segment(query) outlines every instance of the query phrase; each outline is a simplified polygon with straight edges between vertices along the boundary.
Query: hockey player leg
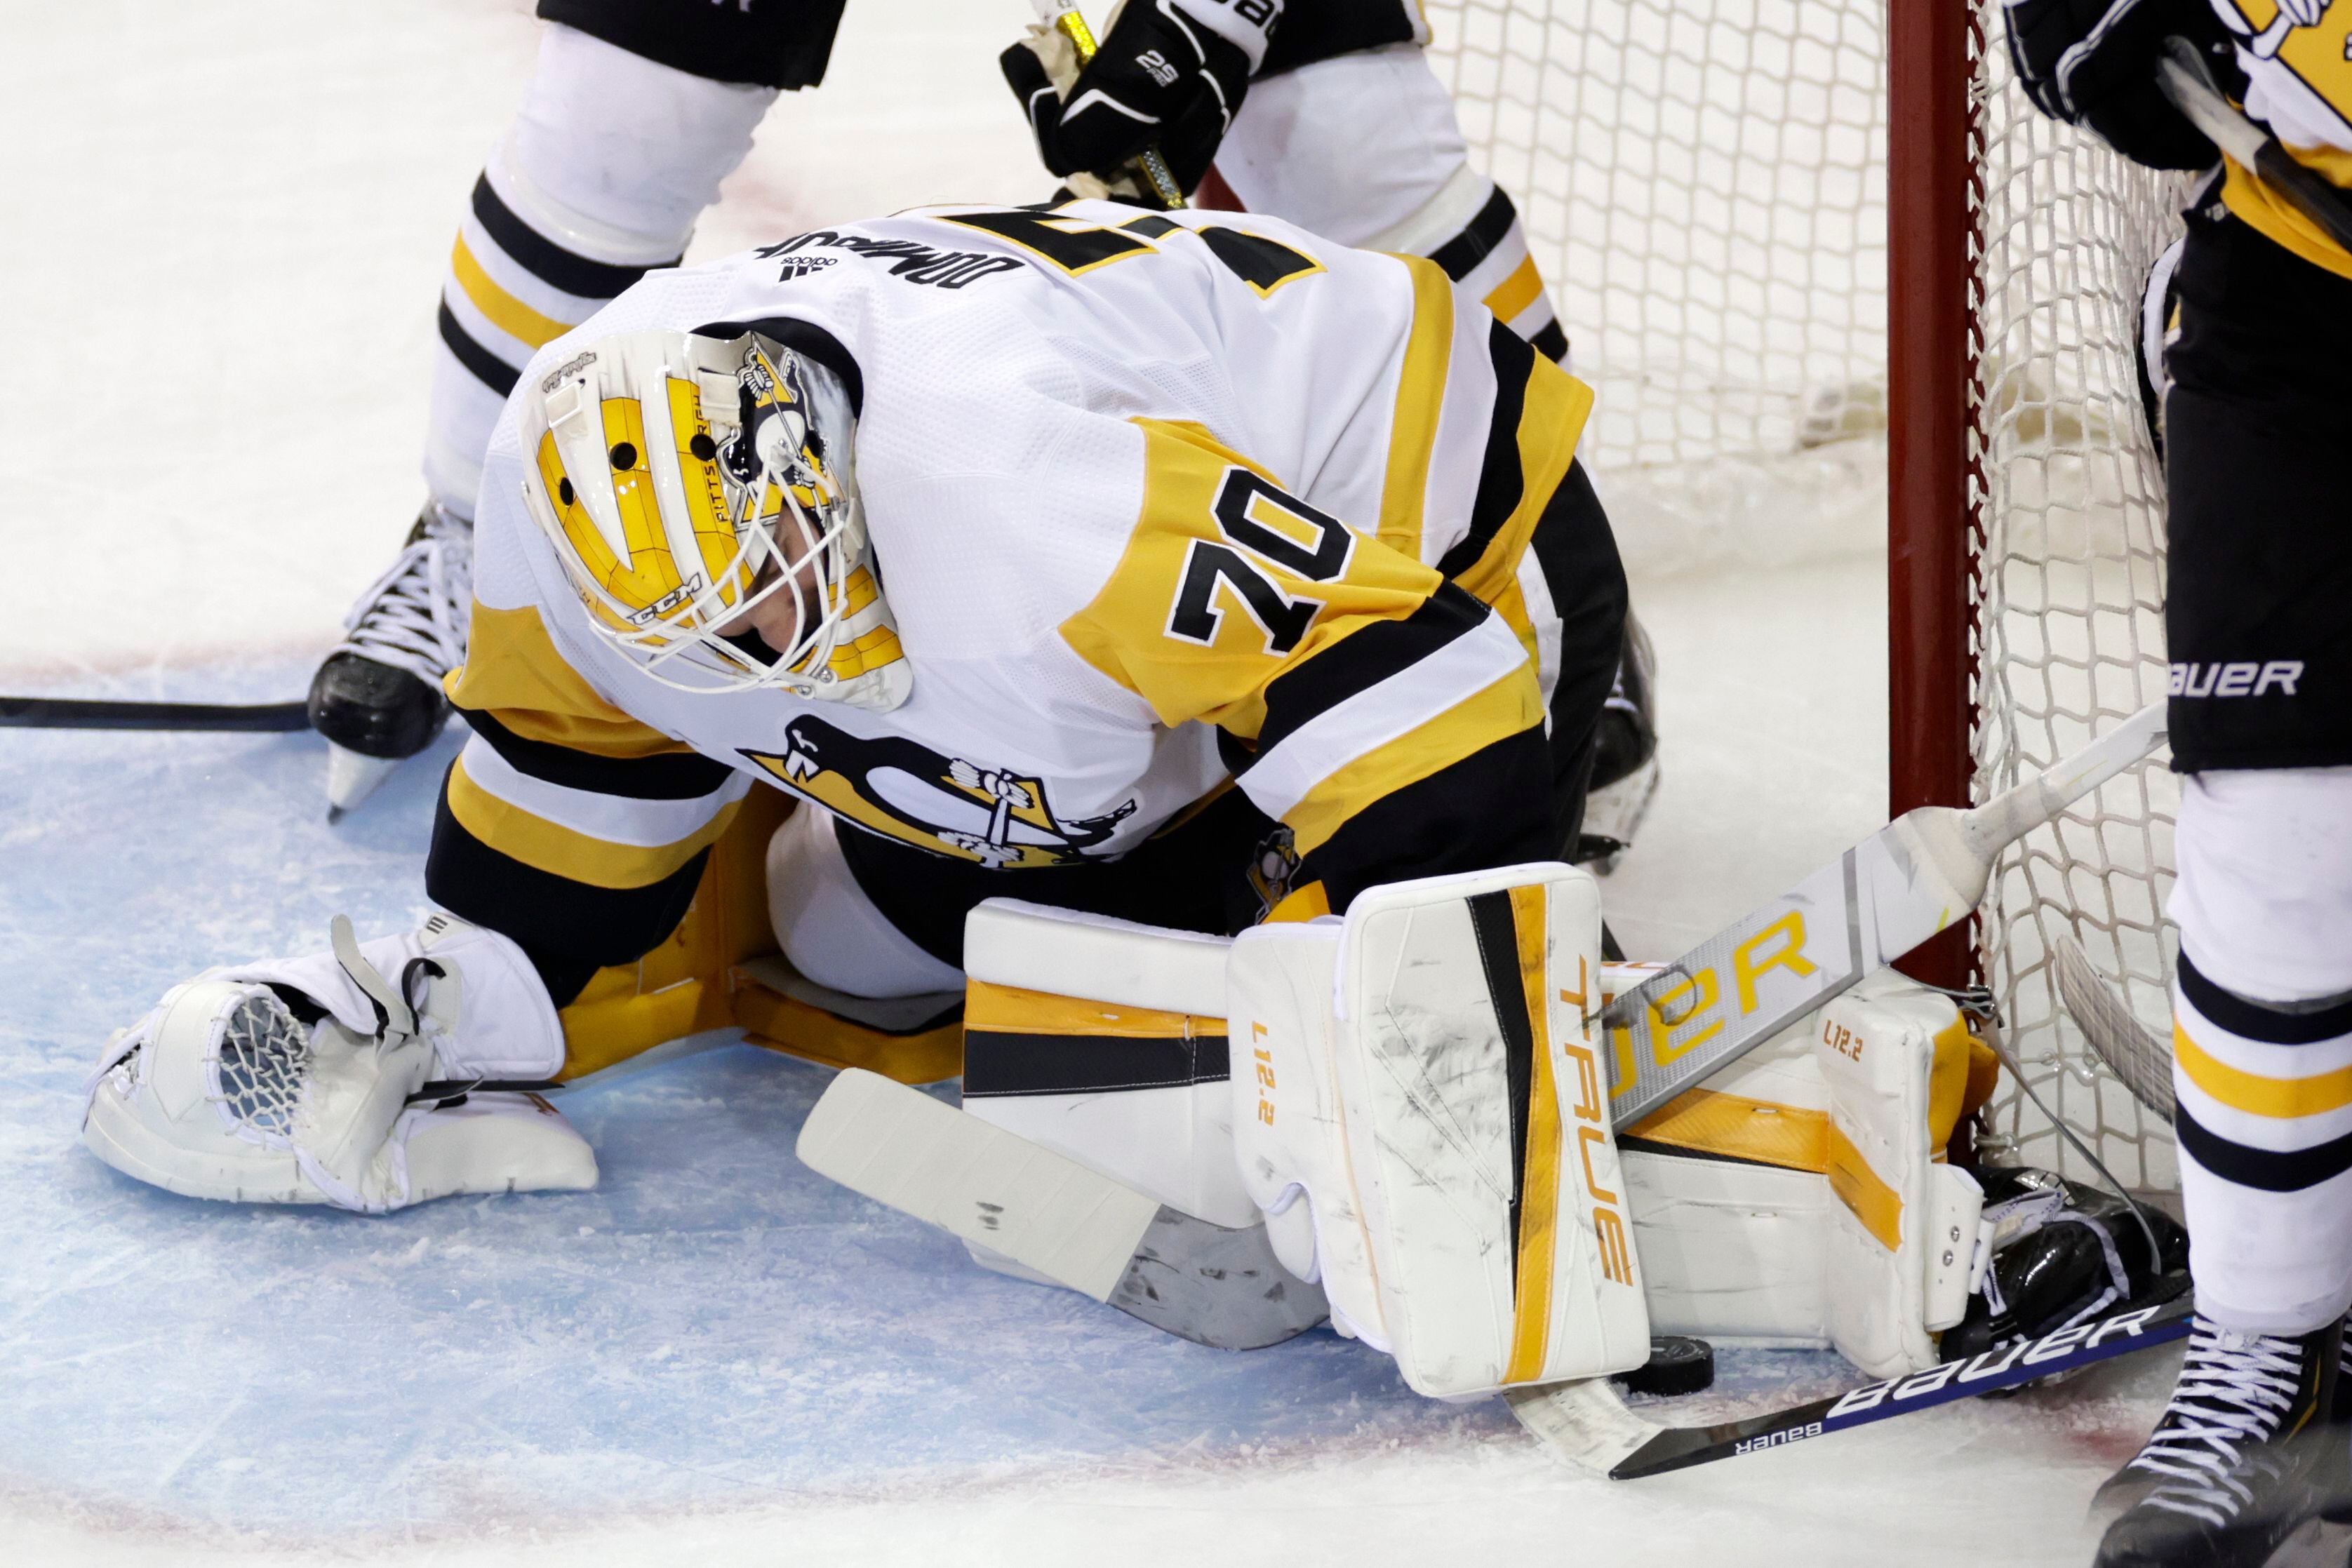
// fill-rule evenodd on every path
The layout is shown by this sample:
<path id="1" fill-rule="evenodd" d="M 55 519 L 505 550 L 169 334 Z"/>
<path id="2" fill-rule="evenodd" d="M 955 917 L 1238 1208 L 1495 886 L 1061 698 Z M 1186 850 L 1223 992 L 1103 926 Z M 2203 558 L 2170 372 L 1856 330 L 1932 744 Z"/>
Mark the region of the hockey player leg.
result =
<path id="1" fill-rule="evenodd" d="M 560 24 L 545 30 L 537 72 L 511 127 L 474 188 L 443 285 L 425 469 L 431 497 L 395 561 L 352 608 L 341 641 L 315 674 L 309 700 L 312 726 L 330 744 L 330 816 L 356 805 L 401 760 L 429 745 L 447 718 L 438 683 L 464 659 L 470 602 L 471 523 L 485 448 L 503 401 L 532 351 L 588 317 L 653 267 L 674 264 L 721 179 L 740 162 L 774 90 L 697 77 Z"/>
<path id="2" fill-rule="evenodd" d="M 1649 1333 L 1593 1027 L 1599 1002 L 1599 896 L 1589 875 L 1553 864 L 1390 883 L 1359 895 L 1344 920 L 1256 928 L 1235 941 L 1228 981 L 1236 1142 L 1244 1188 L 1262 1210 L 1285 1265 L 1323 1282 L 1337 1327 L 1395 1355 L 1407 1384 L 1425 1395 L 1452 1398 L 1631 1368 L 1647 1358 Z"/>
<path id="3" fill-rule="evenodd" d="M 535 970 L 509 939 L 438 914 L 416 932 L 358 944 L 338 916 L 331 954 L 217 968 L 173 990 L 137 1025 L 113 1038 L 89 1086 L 83 1138 L 96 1155 L 129 1176 L 189 1196 L 247 1202 L 321 1203 L 373 1214 L 452 1194 L 593 1186 L 594 1155 L 558 1113 L 535 1095 L 476 1086 L 550 1080 L 563 1060 L 562 1032 Z"/>

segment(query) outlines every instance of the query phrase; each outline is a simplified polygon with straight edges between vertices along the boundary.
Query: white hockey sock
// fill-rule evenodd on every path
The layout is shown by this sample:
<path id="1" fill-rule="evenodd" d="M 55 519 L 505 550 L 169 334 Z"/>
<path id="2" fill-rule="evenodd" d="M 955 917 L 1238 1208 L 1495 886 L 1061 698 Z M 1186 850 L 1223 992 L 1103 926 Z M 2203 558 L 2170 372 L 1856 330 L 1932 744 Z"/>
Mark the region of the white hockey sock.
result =
<path id="1" fill-rule="evenodd" d="M 461 517 L 472 517 L 484 452 L 503 400 L 533 351 L 591 315 L 649 268 L 677 262 L 698 218 L 750 149 L 752 131 L 776 94 L 772 89 L 714 82 L 662 66 L 564 26 L 550 25 L 543 37 L 538 68 L 513 123 L 473 190 L 443 287 L 424 474 L 436 501 Z"/>
<path id="2" fill-rule="evenodd" d="M 1218 154 L 1215 169 L 1245 208 L 1281 217 L 1345 245 L 1427 256 L 1439 262 L 1460 288 L 1551 358 L 1565 360 L 1567 345 L 1513 204 L 1495 183 L 1471 168 L 1451 98 L 1417 46 L 1401 45 L 1337 57 L 1255 83 Z"/>
<path id="3" fill-rule="evenodd" d="M 2298 1335 L 2329 1321 L 2352 1299 L 2352 768 L 2207 771 L 2186 781 L 2177 835 L 2179 877 L 2168 906 L 2183 935 L 2174 993 L 2176 1124 L 2200 1311 L 2238 1332 Z"/>

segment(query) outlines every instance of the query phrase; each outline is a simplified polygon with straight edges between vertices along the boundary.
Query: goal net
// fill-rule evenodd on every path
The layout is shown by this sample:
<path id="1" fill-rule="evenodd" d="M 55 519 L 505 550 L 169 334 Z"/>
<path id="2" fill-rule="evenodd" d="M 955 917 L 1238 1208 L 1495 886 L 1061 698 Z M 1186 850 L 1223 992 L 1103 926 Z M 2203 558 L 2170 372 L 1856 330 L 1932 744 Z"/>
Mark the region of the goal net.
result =
<path id="1" fill-rule="evenodd" d="M 1804 557 L 1885 538 L 1890 283 L 1888 233 L 1888 17 L 1883 0 L 1427 0 L 1436 66 L 1454 88 L 1473 154 L 1515 199 L 1571 341 L 1575 367 L 1600 392 L 1584 455 L 1604 482 L 1636 570 Z M 2135 355 L 2143 279 L 2177 232 L 2178 182 L 2137 170 L 2081 133 L 2041 119 L 2012 83 L 1994 5 L 1972 18 L 1958 110 L 1898 103 L 1895 113 L 1955 112 L 1968 141 L 1967 184 L 1948 196 L 1969 221 L 1967 349 L 1943 368 L 1966 443 L 1947 507 L 1891 520 L 1896 539 L 1952 553 L 1965 589 L 1949 643 L 1899 655 L 1948 662 L 1967 691 L 1950 723 L 1969 732 L 1942 797 L 1979 800 L 2037 772 L 2164 693 L 2160 469 L 2143 417 Z M 2147 1026 L 2168 1034 L 2170 937 L 2160 915 L 2169 879 L 2174 782 L 2159 760 L 2116 780 L 2004 856 L 1980 915 L 1977 966 L 2032 1085 L 2128 1186 L 2157 1192 L 2177 1186 L 2168 1132 L 2097 1064 L 2057 997 L 2053 945 L 2070 936 Z M 2010 1086 L 1994 1110 L 2005 1157 L 2088 1175 L 2031 1103 Z"/>

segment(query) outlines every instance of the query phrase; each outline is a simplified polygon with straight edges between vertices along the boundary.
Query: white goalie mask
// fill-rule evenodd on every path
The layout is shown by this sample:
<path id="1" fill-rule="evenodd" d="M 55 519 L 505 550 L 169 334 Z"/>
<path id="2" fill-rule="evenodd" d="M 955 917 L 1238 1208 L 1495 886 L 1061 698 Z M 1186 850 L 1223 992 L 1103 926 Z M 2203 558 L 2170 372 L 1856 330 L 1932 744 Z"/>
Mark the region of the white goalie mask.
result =
<path id="1" fill-rule="evenodd" d="M 856 492 L 853 453 L 856 416 L 841 380 L 820 364 L 757 333 L 726 339 L 651 329 L 601 339 L 541 377 L 521 408 L 526 503 L 587 609 L 589 624 L 653 678 L 679 690 L 710 693 L 770 688 L 886 711 L 905 701 L 912 682 L 884 601 Z M 747 613 L 782 596 L 793 632 L 780 650 L 748 630 Z"/>

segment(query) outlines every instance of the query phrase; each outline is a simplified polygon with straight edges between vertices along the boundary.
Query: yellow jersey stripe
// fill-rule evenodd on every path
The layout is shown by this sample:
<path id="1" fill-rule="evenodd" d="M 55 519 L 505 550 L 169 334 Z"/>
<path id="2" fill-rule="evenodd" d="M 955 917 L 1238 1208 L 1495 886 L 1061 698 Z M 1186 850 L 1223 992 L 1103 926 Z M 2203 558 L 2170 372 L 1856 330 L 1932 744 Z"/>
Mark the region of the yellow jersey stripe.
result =
<path id="1" fill-rule="evenodd" d="M 968 978 L 963 1024 L 966 1031 L 1139 1039 L 1188 1039 L 1225 1034 L 1225 1019 L 1104 1002 L 987 982 Z"/>
<path id="2" fill-rule="evenodd" d="M 1420 561 L 1428 477 L 1449 373 L 1454 328 L 1454 293 L 1450 280 L 1436 264 L 1419 257 L 1400 256 L 1410 271 L 1414 297 L 1413 319 L 1404 352 L 1391 425 L 1377 538 L 1412 560 Z"/>
<path id="3" fill-rule="evenodd" d="M 2327 1113 L 2352 1103 L 2352 1066 L 2302 1078 L 2282 1078 L 2252 1072 L 2229 1065 L 2200 1047 L 2176 1019 L 2173 1037 L 2176 1063 L 2191 1082 L 2220 1104 L 2245 1113 L 2276 1119 L 2290 1119 Z"/>
<path id="4" fill-rule="evenodd" d="M 1539 883 L 1509 889 L 1518 974 L 1532 1036 L 1532 1064 L 1525 1141 L 1512 1345 L 1502 1381 L 1508 1384 L 1531 1382 L 1540 1377 L 1546 1360 L 1557 1239 L 1562 1129 L 1547 1006 L 1548 886 Z"/>
<path id="5" fill-rule="evenodd" d="M 535 349 L 569 331 L 575 323 L 563 322 L 533 309 L 500 287 L 476 260 L 460 232 L 451 256 L 452 273 L 467 299 L 497 328 Z"/>
<path id="6" fill-rule="evenodd" d="M 1530 367 L 1517 437 L 1522 473 L 1522 488 L 1518 505 L 1488 542 L 1477 559 L 1455 577 L 1461 586 L 1484 601 L 1496 603 L 1515 580 L 1517 565 L 1536 524 L 1573 461 L 1577 441 L 1594 400 L 1589 387 L 1538 354 Z"/>
<path id="7" fill-rule="evenodd" d="M 469 777 L 461 756 L 447 777 L 446 794 L 452 815 L 470 835 L 501 854 L 553 876 L 609 890 L 626 890 L 648 886 L 676 873 L 723 832 L 740 807 L 740 800 L 729 802 L 699 831 L 679 842 L 652 848 L 615 843 L 550 821 L 489 792 Z"/>
<path id="8" fill-rule="evenodd" d="M 1523 258 L 1518 267 L 1481 301 L 1497 319 L 1509 323 L 1542 293 L 1543 284 L 1532 255 Z"/>
<path id="9" fill-rule="evenodd" d="M 1281 819 L 1293 829 L 1296 851 L 1303 858 L 1329 840 L 1354 812 L 1493 744 L 1542 723 L 1542 709 L 1532 669 L 1523 662 L 1515 671 L 1395 739 L 1370 751 L 1317 782 Z"/>
<path id="10" fill-rule="evenodd" d="M 536 607 L 494 610 L 477 601 L 473 607 L 467 663 L 445 679 L 444 688 L 451 702 L 461 709 L 492 712 L 515 735 L 604 757 L 625 758 L 690 752 L 694 748 L 634 718 L 599 695 L 556 648 Z"/>

